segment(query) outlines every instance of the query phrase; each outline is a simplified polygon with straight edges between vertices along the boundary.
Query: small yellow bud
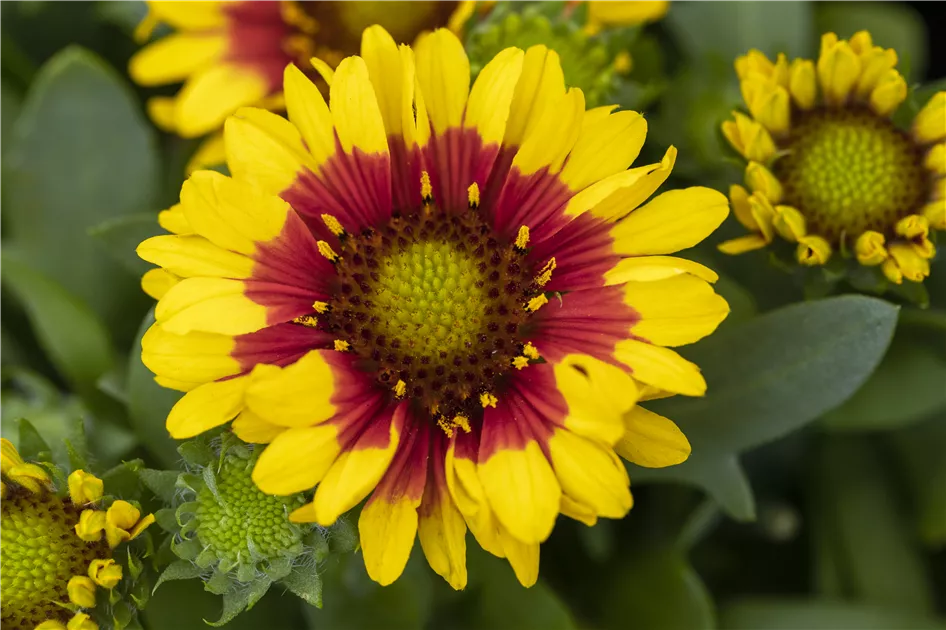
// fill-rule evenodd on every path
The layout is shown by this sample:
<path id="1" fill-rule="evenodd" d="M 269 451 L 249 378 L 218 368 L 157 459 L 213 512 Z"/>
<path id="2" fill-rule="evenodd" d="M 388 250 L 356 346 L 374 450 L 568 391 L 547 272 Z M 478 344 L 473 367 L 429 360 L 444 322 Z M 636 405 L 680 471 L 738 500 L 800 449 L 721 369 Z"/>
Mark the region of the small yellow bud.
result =
<path id="1" fill-rule="evenodd" d="M 82 608 L 94 608 L 96 604 L 96 586 L 92 579 L 86 576 L 73 576 L 69 581 L 67 585 L 67 591 L 70 602 Z"/>

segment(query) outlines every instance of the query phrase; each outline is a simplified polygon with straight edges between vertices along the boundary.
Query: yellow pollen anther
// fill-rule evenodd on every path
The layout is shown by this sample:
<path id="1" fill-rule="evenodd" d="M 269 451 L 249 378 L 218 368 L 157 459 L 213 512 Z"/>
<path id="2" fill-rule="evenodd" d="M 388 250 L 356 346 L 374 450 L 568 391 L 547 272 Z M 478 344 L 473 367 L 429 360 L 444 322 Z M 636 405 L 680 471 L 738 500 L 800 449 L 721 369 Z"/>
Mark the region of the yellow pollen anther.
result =
<path id="1" fill-rule="evenodd" d="M 519 228 L 515 241 L 514 245 L 516 249 L 525 250 L 528 244 L 529 240 L 529 230 L 528 226 L 524 225 Z"/>
<path id="2" fill-rule="evenodd" d="M 539 359 L 540 355 L 537 349 L 531 342 L 527 342 L 524 347 L 523 354 L 527 357 L 531 359 Z"/>
<path id="3" fill-rule="evenodd" d="M 424 201 L 429 201 L 432 197 L 432 187 L 429 173 L 426 171 L 422 171 L 421 176 L 421 195 Z"/>
<path id="4" fill-rule="evenodd" d="M 468 199 L 469 207 L 474 209 L 478 207 L 480 203 L 480 193 L 478 184 L 474 181 L 468 188 Z"/>
<path id="5" fill-rule="evenodd" d="M 530 312 L 535 312 L 544 305 L 548 303 L 548 298 L 543 294 L 530 299 L 526 306 L 526 310 Z"/>
<path id="6" fill-rule="evenodd" d="M 458 427 L 465 433 L 470 433 L 471 429 L 468 418 L 462 415 L 457 415 L 451 420 L 447 420 L 445 416 L 440 416 L 437 421 L 437 425 L 444 431 L 448 438 L 452 438 L 455 434 Z"/>
<path id="7" fill-rule="evenodd" d="M 483 408 L 490 407 L 495 408 L 498 400 L 494 395 L 488 392 L 485 392 L 480 395 L 480 402 Z"/>
<path id="8" fill-rule="evenodd" d="M 319 301 L 315 301 L 312 306 L 315 311 L 320 314 L 326 313 L 329 309 L 329 305 L 327 303 Z"/>
<path id="9" fill-rule="evenodd" d="M 517 369 L 520 370 L 528 366 L 529 364 L 529 359 L 524 356 L 516 356 L 512 361 L 513 366 Z"/>
<path id="10" fill-rule="evenodd" d="M 334 348 L 336 351 L 343 352 L 350 350 L 350 345 L 347 341 L 341 340 L 334 340 Z"/>
<path id="11" fill-rule="evenodd" d="M 315 34 L 318 30 L 319 25 L 317 21 L 306 13 L 298 3 L 294 1 L 290 1 L 281 3 L 280 9 L 281 17 L 286 23 L 294 26 L 299 30 L 310 35 Z"/>
<path id="12" fill-rule="evenodd" d="M 406 383 L 402 380 L 398 380 L 393 390 L 396 396 L 400 398 L 404 396 L 406 392 Z"/>
<path id="13" fill-rule="evenodd" d="M 320 240 L 317 243 L 319 253 L 332 262 L 336 262 L 339 258 L 330 245 L 326 241 Z"/>
<path id="14" fill-rule="evenodd" d="M 536 286 L 545 286 L 551 279 L 552 273 L 556 267 L 556 260 L 553 256 L 543 267 L 535 279 Z"/>
<path id="15" fill-rule="evenodd" d="M 345 230 L 337 218 L 329 214 L 322 214 L 321 219 L 329 230 L 331 232 L 336 236 L 344 234 Z"/>
<path id="16" fill-rule="evenodd" d="M 293 319 L 293 323 L 300 324 L 307 327 L 314 328 L 318 326 L 318 321 L 316 317 L 312 315 L 303 315 Z"/>

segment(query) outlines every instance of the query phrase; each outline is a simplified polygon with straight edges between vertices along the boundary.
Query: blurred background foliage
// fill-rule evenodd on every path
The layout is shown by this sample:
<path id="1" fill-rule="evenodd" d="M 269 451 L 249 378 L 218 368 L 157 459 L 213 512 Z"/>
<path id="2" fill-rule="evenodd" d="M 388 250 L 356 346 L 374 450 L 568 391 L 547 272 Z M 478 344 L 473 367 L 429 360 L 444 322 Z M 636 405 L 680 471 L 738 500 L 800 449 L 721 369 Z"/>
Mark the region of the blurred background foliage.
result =
<path id="1" fill-rule="evenodd" d="M 455 593 L 416 557 L 398 583 L 382 589 L 368 579 L 359 555 L 329 560 L 324 567 L 324 607 L 312 609 L 290 595 L 272 592 L 229 628 L 715 628 L 946 628 L 946 262 L 941 255 L 928 282 L 930 309 L 851 295 L 808 302 L 790 276 L 769 267 L 764 251 L 732 259 L 716 254 L 715 244 L 739 231 L 730 221 L 701 248 L 683 254 L 722 271 L 718 288 L 734 309 L 718 333 L 683 352 L 703 368 L 710 388 L 706 398 L 661 401 L 653 408 L 677 420 L 693 444 L 693 457 L 682 466 L 660 470 L 631 469 L 636 506 L 626 519 L 589 528 L 563 519 L 543 549 L 540 583 L 524 591 L 504 563 L 469 545 L 470 586 Z M 178 467 L 179 457 L 162 421 L 180 394 L 158 387 L 139 359 L 141 335 L 150 323 L 149 302 L 137 285 L 146 265 L 134 256 L 136 243 L 159 232 L 155 213 L 175 202 L 195 142 L 159 133 L 144 114 L 144 99 L 159 92 L 131 85 L 125 69 L 135 48 L 130 34 L 145 12 L 140 2 L 3 2 L 2 7 L 2 263 L 2 435 L 18 442 L 21 417 L 29 420 L 56 450 L 83 425 L 93 454 L 103 466 L 139 457 L 153 467 Z M 732 60 L 750 48 L 813 57 L 824 30 L 846 37 L 866 27 L 879 45 L 897 48 L 907 79 L 922 92 L 945 84 L 944 15 L 942 3 L 828 2 L 674 2 L 664 21 L 625 33 L 635 67 L 613 100 L 646 113 L 651 128 L 642 162 L 656 162 L 671 143 L 681 152 L 669 187 L 698 184 L 725 190 L 742 176 L 719 131 L 719 124 L 740 101 Z M 156 630 L 190 630 L 219 615 L 219 600 L 194 580 L 168 583 L 158 590 L 144 615 L 144 626 Z"/>

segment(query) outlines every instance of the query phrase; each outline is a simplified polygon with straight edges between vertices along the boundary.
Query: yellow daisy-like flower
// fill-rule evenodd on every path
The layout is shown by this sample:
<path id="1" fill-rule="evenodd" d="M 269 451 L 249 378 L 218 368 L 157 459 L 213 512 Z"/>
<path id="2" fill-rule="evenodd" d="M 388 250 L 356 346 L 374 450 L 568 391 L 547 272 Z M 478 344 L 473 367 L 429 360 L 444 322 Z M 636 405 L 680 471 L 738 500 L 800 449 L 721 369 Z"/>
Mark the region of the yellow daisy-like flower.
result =
<path id="1" fill-rule="evenodd" d="M 0 564 L 2 599 L 2 627 L 14 630 L 48 629 L 98 630 L 97 624 L 81 610 L 94 608 L 96 603 L 96 585 L 110 590 L 117 586 L 121 578 L 121 567 L 112 560 L 112 548 L 98 537 L 90 539 L 81 535 L 82 517 L 96 510 L 83 508 L 102 499 L 102 480 L 84 471 L 74 471 L 69 478 L 69 499 L 64 500 L 55 493 L 48 473 L 41 466 L 24 462 L 11 442 L 0 438 L 4 495 L 0 526 L 3 560 Z M 152 515 L 138 523 L 151 524 Z"/>
<path id="2" fill-rule="evenodd" d="M 796 259 L 804 265 L 822 265 L 837 251 L 853 252 L 860 265 L 880 265 L 885 276 L 898 285 L 906 278 L 917 283 L 929 275 L 929 261 L 936 253 L 929 239 L 931 229 L 946 230 L 946 92 L 938 92 L 918 114 L 909 130 L 899 130 L 890 119 L 907 95 L 907 85 L 897 69 L 897 52 L 874 46 L 870 35 L 864 30 L 846 41 L 831 33 L 823 35 L 818 63 L 803 59 L 788 60 L 781 53 L 774 63 L 755 49 L 735 62 L 750 117 L 734 111 L 734 120 L 723 123 L 723 132 L 733 147 L 747 159 L 745 186 L 732 186 L 730 195 L 735 215 L 752 234 L 723 243 L 719 249 L 732 255 L 764 247 L 777 235 L 797 245 Z"/>
<path id="3" fill-rule="evenodd" d="M 408 2 L 400 1 L 366 2 L 323 1 L 318 2 L 272 1 L 178 1 L 148 0 L 149 13 L 136 32 L 138 40 L 146 40 L 157 24 L 165 23 L 177 31 L 146 46 L 130 60 L 129 72 L 133 80 L 143 86 L 158 86 L 183 82 L 183 86 L 175 97 L 153 97 L 148 103 L 148 111 L 158 127 L 185 137 L 196 137 L 218 131 L 226 118 L 242 106 L 282 109 L 282 73 L 287 63 L 296 62 L 311 78 L 321 80 L 319 73 L 328 76 L 344 57 L 357 53 L 362 30 L 377 21 L 385 24 L 398 42 L 410 42 L 426 30 L 448 25 L 458 31 L 473 12 L 474 2 Z M 221 163 L 225 160 L 222 137 L 217 133 L 210 137 L 194 154 L 188 170 Z M 310 61 L 314 56 L 320 60 L 314 68 Z"/>
<path id="4" fill-rule="evenodd" d="M 688 344 L 714 331 L 729 309 L 712 288 L 717 275 L 699 264 L 664 255 L 693 246 L 710 234 L 729 213 L 724 195 L 705 188 L 669 191 L 645 203 L 670 174 L 676 153 L 671 147 L 661 162 L 627 170 L 643 146 L 647 125 L 640 113 L 607 107 L 585 111 L 582 91 L 565 88 L 558 56 L 543 46 L 505 49 L 484 67 L 471 89 L 469 61 L 458 38 L 444 29 L 427 36 L 412 51 L 376 25 L 365 31 L 360 55 L 343 60 L 333 76 L 329 102 L 296 66 L 287 67 L 284 86 L 289 120 L 258 109 L 243 109 L 224 126 L 231 177 L 199 171 L 184 184 L 180 204 L 162 216 L 176 234 L 151 238 L 138 247 L 139 256 L 159 266 L 143 282 L 158 298 L 154 323 L 142 340 L 143 359 L 161 384 L 187 392 L 171 411 L 166 424 L 173 438 L 187 438 L 233 420 L 233 431 L 246 442 L 266 443 L 252 476 L 264 493 L 287 495 L 317 486 L 313 502 L 291 512 L 292 520 L 328 525 L 370 495 L 358 522 L 368 575 L 384 585 L 398 579 L 418 535 L 429 565 L 457 589 L 466 585 L 465 536 L 468 527 L 485 550 L 508 559 L 523 585 L 536 582 L 540 543 L 548 537 L 560 513 L 587 523 L 624 516 L 632 504 L 628 477 L 617 453 L 645 466 L 668 466 L 686 460 L 690 445 L 672 421 L 634 406 L 642 396 L 705 393 L 700 370 L 667 347 Z"/>

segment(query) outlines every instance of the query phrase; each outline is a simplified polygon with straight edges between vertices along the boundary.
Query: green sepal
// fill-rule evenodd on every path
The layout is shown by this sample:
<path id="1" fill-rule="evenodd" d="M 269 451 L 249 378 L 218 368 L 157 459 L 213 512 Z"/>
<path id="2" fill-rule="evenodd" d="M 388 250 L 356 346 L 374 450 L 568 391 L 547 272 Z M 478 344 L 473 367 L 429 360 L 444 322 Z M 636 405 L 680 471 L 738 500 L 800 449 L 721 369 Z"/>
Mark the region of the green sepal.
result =
<path id="1" fill-rule="evenodd" d="M 171 549 L 174 554 L 183 560 L 190 561 L 194 561 L 201 552 L 201 542 L 197 539 L 186 539 L 179 541 L 172 537 L 171 542 Z"/>
<path id="2" fill-rule="evenodd" d="M 202 574 L 202 570 L 192 562 L 183 559 L 172 562 L 161 574 L 152 590 L 152 595 L 161 584 L 167 581 L 177 580 L 192 579 L 198 577 Z"/>
<path id="3" fill-rule="evenodd" d="M 234 559 L 226 558 L 221 558 L 217 566 L 217 570 L 226 573 L 228 573 L 237 567 L 240 561 Z"/>
<path id="4" fill-rule="evenodd" d="M 322 608 L 322 581 L 318 571 L 318 564 L 314 562 L 305 562 L 293 568 L 289 575 L 282 579 L 280 583 L 287 587 L 291 592 L 302 599 L 307 603 L 318 608 Z"/>
<path id="5" fill-rule="evenodd" d="M 127 557 L 128 559 L 127 564 L 132 580 L 137 581 L 141 574 L 144 568 L 143 563 L 134 556 L 130 548 L 127 548 Z"/>
<path id="6" fill-rule="evenodd" d="M 199 504 L 195 501 L 190 501 L 179 505 L 175 511 L 175 518 L 178 526 L 183 527 L 185 523 L 194 519 L 190 517 L 187 521 L 183 520 L 185 516 L 193 517 L 197 510 Z"/>
<path id="7" fill-rule="evenodd" d="M 24 418 L 17 419 L 19 434 L 19 453 L 26 460 L 41 461 L 52 462 L 52 453 L 51 449 L 45 440 L 30 421 Z"/>
<path id="8" fill-rule="evenodd" d="M 81 419 L 76 422 L 78 438 L 76 439 L 77 447 L 70 438 L 63 441 L 65 445 L 70 467 L 73 470 L 84 470 L 88 471 L 90 467 L 88 460 L 88 454 L 84 431 L 84 423 Z"/>
<path id="9" fill-rule="evenodd" d="M 206 548 L 199 552 L 194 561 L 200 568 L 205 569 L 210 568 L 213 563 L 218 559 L 216 554 L 212 549 Z"/>
<path id="10" fill-rule="evenodd" d="M 162 529 L 170 533 L 176 533 L 179 528 L 175 514 L 175 510 L 172 508 L 163 508 L 158 510 L 154 513 L 156 522 Z"/>
<path id="11" fill-rule="evenodd" d="M 263 570 L 264 572 L 272 581 L 277 581 L 282 579 L 289 575 L 292 570 L 292 560 L 288 557 L 283 557 L 272 560 Z"/>
<path id="12" fill-rule="evenodd" d="M 178 477 L 177 486 L 180 488 L 187 489 L 195 493 L 197 493 L 201 488 L 203 484 L 201 476 L 191 473 L 185 473 L 180 474 Z"/>
<path id="13" fill-rule="evenodd" d="M 140 459 L 135 459 L 116 465 L 101 476 L 104 483 L 105 490 L 105 494 L 122 497 L 126 499 L 131 496 L 137 496 L 140 490 L 138 473 L 143 469 L 143 461 Z"/>
<path id="14" fill-rule="evenodd" d="M 233 591 L 234 583 L 228 572 L 223 570 L 218 566 L 210 578 L 205 581 L 204 586 L 205 590 L 217 595 L 225 595 Z"/>
<path id="15" fill-rule="evenodd" d="M 240 582 L 245 583 L 249 583 L 253 581 L 257 578 L 257 570 L 255 564 L 243 563 L 237 566 L 236 579 Z"/>
<path id="16" fill-rule="evenodd" d="M 329 546 L 332 553 L 340 554 L 353 551 L 358 548 L 359 542 L 359 537 L 356 528 L 345 518 L 339 518 L 333 526 L 329 530 Z"/>
<path id="17" fill-rule="evenodd" d="M 139 471 L 139 476 L 143 484 L 160 499 L 166 503 L 172 503 L 174 499 L 176 490 L 176 486 L 179 474 L 177 471 L 169 471 L 150 469 L 146 468 Z"/>
<path id="18" fill-rule="evenodd" d="M 330 552 L 328 540 L 320 527 L 315 527 L 304 539 L 305 544 L 310 548 L 313 556 L 318 563 L 327 558 Z"/>
<path id="19" fill-rule="evenodd" d="M 203 440 L 198 439 L 186 442 L 180 445 L 177 450 L 186 463 L 195 466 L 209 466 L 214 462 L 215 456 L 212 448 Z"/>
<path id="20" fill-rule="evenodd" d="M 124 605 L 113 606 L 112 613 L 112 621 L 116 630 L 123 630 L 129 626 L 134 618 L 134 611 L 130 606 Z"/>
<path id="21" fill-rule="evenodd" d="M 206 621 L 210 626 L 218 627 L 227 623 L 239 614 L 245 610 L 253 607 L 266 592 L 272 583 L 267 579 L 260 579 L 249 584 L 247 587 L 223 596 L 223 610 L 221 618 L 214 622 Z"/>
<path id="22" fill-rule="evenodd" d="M 204 484 L 219 502 L 221 499 L 215 477 L 213 468 L 208 466 L 202 470 L 202 480 Z"/>

